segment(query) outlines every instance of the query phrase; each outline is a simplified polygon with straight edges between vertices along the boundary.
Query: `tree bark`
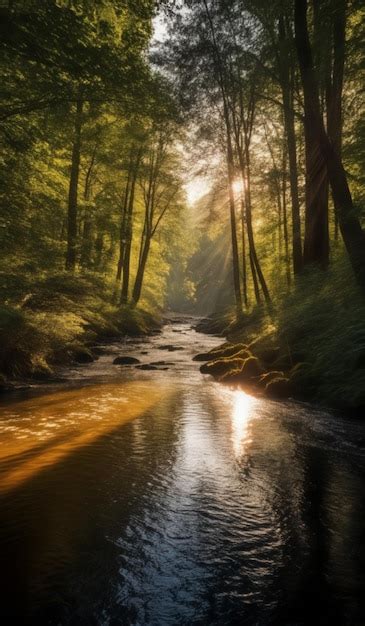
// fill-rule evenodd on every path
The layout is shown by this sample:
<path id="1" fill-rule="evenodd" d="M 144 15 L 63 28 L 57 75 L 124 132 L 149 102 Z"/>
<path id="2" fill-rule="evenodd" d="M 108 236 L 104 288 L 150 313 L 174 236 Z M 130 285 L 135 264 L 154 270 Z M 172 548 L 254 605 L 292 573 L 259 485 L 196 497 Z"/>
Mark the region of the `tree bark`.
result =
<path id="1" fill-rule="evenodd" d="M 321 153 L 326 164 L 335 205 L 338 212 L 341 232 L 357 282 L 365 293 L 365 236 L 355 210 L 345 171 L 341 159 L 332 145 L 325 130 L 320 110 L 318 85 L 313 66 L 312 53 L 309 39 L 307 21 L 307 0 L 295 0 L 295 39 L 304 93 L 314 126 L 316 137 L 320 147 Z"/>
<path id="2" fill-rule="evenodd" d="M 77 235 L 78 189 L 80 166 L 81 140 L 83 105 L 83 100 L 80 92 L 76 104 L 76 109 L 74 127 L 74 136 L 72 152 L 71 167 L 68 200 L 68 215 L 67 236 L 66 269 L 70 271 L 75 271 L 77 252 Z"/>
<path id="3" fill-rule="evenodd" d="M 143 282 L 150 246 L 151 241 L 151 237 L 147 234 L 145 239 L 137 272 L 132 296 L 133 301 L 136 305 L 140 299 L 142 288 Z"/>
<path id="4" fill-rule="evenodd" d="M 122 273 L 121 304 L 126 304 L 128 301 L 130 274 L 130 266 L 133 231 L 133 219 L 134 203 L 135 189 L 138 173 L 142 152 L 142 146 L 138 150 L 135 160 L 132 174 L 126 221 L 126 241 L 124 249 Z"/>
<path id="5" fill-rule="evenodd" d="M 242 197 L 241 202 L 241 223 L 242 245 L 242 273 L 243 295 L 244 301 L 246 309 L 248 308 L 248 302 L 247 281 L 247 273 L 246 250 L 246 237 L 245 232 L 246 224 L 245 211 L 244 200 Z"/>
<path id="6" fill-rule="evenodd" d="M 306 179 L 305 192 L 305 201 L 306 205 L 305 218 L 304 254 L 303 255 L 304 265 L 316 264 L 324 269 L 328 268 L 329 258 L 328 196 L 328 176 L 326 164 L 320 148 L 318 135 L 316 131 L 314 118 L 315 112 L 311 106 L 308 94 L 304 90 L 304 124 L 305 146 Z M 321 19 L 323 15 L 322 0 L 313 0 L 313 28 L 314 48 L 316 55 L 316 64 L 319 69 L 319 75 L 325 74 L 324 69 L 326 65 L 326 55 L 322 49 L 321 40 L 322 35 L 321 30 Z M 319 111 L 321 115 L 321 102 L 319 90 L 319 82 L 317 82 Z"/>
<path id="7" fill-rule="evenodd" d="M 303 266 L 300 209 L 298 187 L 298 176 L 297 155 L 295 125 L 293 94 L 294 88 L 294 68 L 292 62 L 288 63 L 288 55 L 285 53 L 288 34 L 286 30 L 283 16 L 281 15 L 279 21 L 280 65 L 280 81 L 283 101 L 284 123 L 288 149 L 289 171 L 290 186 L 292 214 L 292 258 L 294 275 L 300 274 Z"/>

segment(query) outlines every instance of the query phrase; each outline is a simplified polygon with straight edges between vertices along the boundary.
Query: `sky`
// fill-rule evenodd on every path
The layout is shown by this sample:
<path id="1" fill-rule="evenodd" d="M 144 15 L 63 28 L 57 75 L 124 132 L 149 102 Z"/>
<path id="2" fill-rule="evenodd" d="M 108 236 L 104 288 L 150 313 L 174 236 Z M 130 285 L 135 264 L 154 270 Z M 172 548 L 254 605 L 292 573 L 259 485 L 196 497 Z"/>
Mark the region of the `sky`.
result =
<path id="1" fill-rule="evenodd" d="M 204 195 L 209 191 L 210 184 L 207 178 L 198 175 L 194 176 L 191 172 L 187 181 L 184 185 L 188 204 L 192 206 Z M 162 14 L 158 14 L 153 21 L 153 30 L 154 30 L 151 43 L 152 48 L 157 44 L 166 40 L 168 36 L 168 32 L 165 20 Z M 188 167 L 189 163 L 187 163 Z"/>

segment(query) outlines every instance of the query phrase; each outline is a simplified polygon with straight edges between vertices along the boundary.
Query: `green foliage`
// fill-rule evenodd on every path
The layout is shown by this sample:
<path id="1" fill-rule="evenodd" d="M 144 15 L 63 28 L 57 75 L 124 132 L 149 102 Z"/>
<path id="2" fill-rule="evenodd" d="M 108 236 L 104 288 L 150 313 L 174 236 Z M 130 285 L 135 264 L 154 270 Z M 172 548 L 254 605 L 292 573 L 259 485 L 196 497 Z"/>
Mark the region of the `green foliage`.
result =
<path id="1" fill-rule="evenodd" d="M 337 406 L 365 406 L 365 305 L 363 297 L 354 284 L 350 269 L 344 260 L 331 269 L 329 275 L 313 271 L 299 281 L 294 292 L 280 304 L 278 312 L 278 332 L 281 343 L 289 346 L 294 362 L 300 362 L 295 371 L 295 378 L 297 386 L 320 401 Z"/>
<path id="2" fill-rule="evenodd" d="M 107 283 L 98 275 L 71 276 L 65 273 L 47 274 L 31 278 L 29 274 L 22 282 L 16 274 L 1 274 L 1 282 L 9 304 L 0 307 L 0 341 L 1 345 L 0 372 L 11 378 L 28 377 L 38 378 L 50 375 L 55 366 L 67 362 L 88 351 L 87 347 L 100 338 L 145 334 L 158 328 L 160 323 L 157 313 L 129 307 L 120 307 L 112 304 L 113 288 L 112 283 Z"/>

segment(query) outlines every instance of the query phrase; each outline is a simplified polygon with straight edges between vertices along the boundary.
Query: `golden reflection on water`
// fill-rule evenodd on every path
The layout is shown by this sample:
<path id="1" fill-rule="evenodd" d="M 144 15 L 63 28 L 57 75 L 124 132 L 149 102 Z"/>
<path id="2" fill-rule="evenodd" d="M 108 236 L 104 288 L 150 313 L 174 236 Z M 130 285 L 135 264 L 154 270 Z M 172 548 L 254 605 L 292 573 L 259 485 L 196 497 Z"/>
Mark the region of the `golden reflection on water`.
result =
<path id="1" fill-rule="evenodd" d="M 0 432 L 2 443 L 0 450 L 0 492 L 6 492 L 19 486 L 43 470 L 57 463 L 77 449 L 89 445 L 104 435 L 116 429 L 121 425 L 140 416 L 171 392 L 171 388 L 158 388 L 154 386 L 147 386 L 137 381 L 122 384 L 88 386 L 70 391 L 60 391 L 41 397 L 15 403 L 1 413 Z"/>
<path id="2" fill-rule="evenodd" d="M 253 407 L 254 403 L 254 398 L 243 391 L 237 391 L 239 390 L 233 392 L 232 421 L 232 443 L 235 456 L 238 457 L 243 454 L 252 440 L 251 437 L 251 424 L 254 417 Z"/>

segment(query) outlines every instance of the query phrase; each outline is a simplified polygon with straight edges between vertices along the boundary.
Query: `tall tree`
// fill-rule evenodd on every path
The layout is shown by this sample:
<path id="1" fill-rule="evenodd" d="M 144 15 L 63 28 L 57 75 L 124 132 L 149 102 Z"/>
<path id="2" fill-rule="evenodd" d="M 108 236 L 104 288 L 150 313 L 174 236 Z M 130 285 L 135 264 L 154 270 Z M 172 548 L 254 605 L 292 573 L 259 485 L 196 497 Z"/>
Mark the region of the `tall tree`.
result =
<path id="1" fill-rule="evenodd" d="M 306 108 L 313 125 L 312 132 L 306 136 L 306 141 L 313 141 L 315 145 L 311 147 L 312 152 L 320 150 L 320 158 L 324 159 L 327 169 L 334 202 L 339 218 L 341 232 L 357 281 L 365 292 L 365 234 L 362 229 L 352 199 L 345 170 L 340 156 L 332 144 L 325 129 L 320 107 L 318 83 L 313 64 L 313 56 L 308 32 L 307 13 L 307 0 L 295 0 L 295 40 L 300 69 Z"/>

